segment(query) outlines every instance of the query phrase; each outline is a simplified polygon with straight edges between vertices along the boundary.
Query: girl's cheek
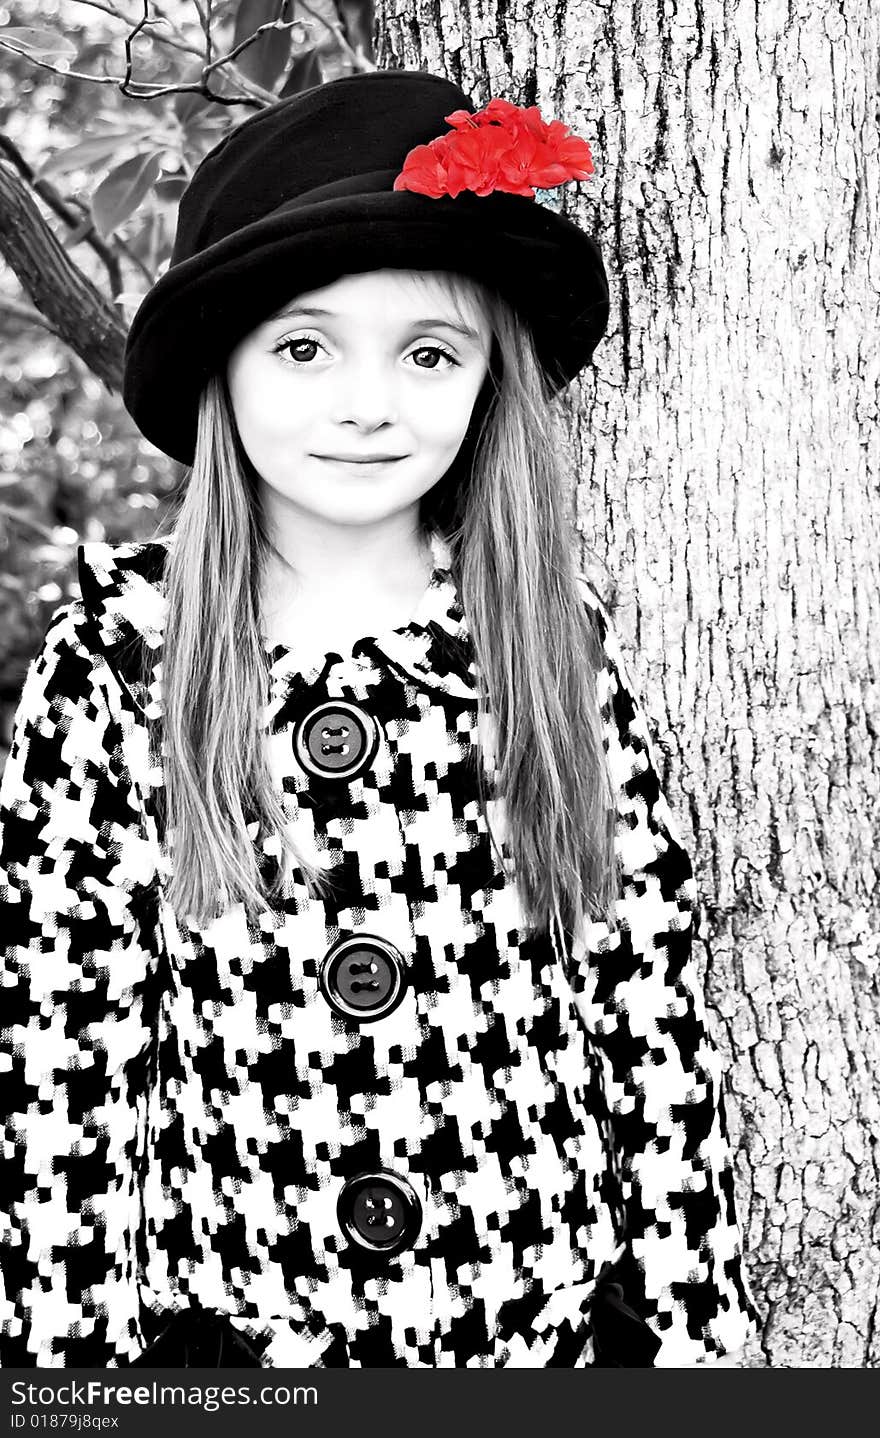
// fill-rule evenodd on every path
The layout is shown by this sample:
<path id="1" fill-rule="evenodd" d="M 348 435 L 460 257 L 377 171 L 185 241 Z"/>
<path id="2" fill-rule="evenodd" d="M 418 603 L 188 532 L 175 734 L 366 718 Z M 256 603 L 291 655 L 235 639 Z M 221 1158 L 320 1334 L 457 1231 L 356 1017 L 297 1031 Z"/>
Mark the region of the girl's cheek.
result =
<path id="1" fill-rule="evenodd" d="M 246 407 L 253 416 L 280 419 L 278 412 L 280 406 L 290 417 L 293 405 L 298 405 L 303 388 L 301 384 L 275 361 L 271 366 L 264 366 L 248 375 L 241 386 L 241 394 Z"/>

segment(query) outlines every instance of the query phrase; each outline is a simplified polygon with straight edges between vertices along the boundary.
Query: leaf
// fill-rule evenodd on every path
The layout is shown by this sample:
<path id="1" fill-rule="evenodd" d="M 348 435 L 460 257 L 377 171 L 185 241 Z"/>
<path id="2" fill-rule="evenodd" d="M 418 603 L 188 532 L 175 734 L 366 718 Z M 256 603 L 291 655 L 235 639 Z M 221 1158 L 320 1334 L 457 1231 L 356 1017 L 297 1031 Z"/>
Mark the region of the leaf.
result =
<path id="1" fill-rule="evenodd" d="M 342 30 L 355 53 L 372 61 L 374 57 L 372 37 L 373 15 L 373 6 L 370 0 L 340 0 L 340 11 L 342 23 Z"/>
<path id="2" fill-rule="evenodd" d="M 83 168 L 87 168 L 96 162 L 116 153 L 126 144 L 136 144 L 138 137 L 127 130 L 111 130 L 84 140 L 63 150 L 50 154 L 40 167 L 39 172 L 41 176 L 64 174 Z"/>
<path id="3" fill-rule="evenodd" d="M 128 326 L 131 322 L 144 297 L 143 293 L 134 291 L 123 291 L 113 297 L 112 303 L 119 307 L 123 321 Z"/>
<path id="4" fill-rule="evenodd" d="M 165 201 L 178 202 L 189 181 L 185 175 L 172 175 L 157 180 L 154 187 L 156 193 L 159 198 Z"/>
<path id="5" fill-rule="evenodd" d="M 343 22 L 341 27 L 344 33 L 349 36 L 348 26 L 352 23 L 358 8 L 364 11 L 369 35 L 373 7 L 362 0 L 360 6 L 342 5 L 336 0 L 309 0 L 307 5 L 294 0 L 292 17 L 300 21 L 310 43 L 314 43 L 319 50 L 339 53 L 338 41 L 334 33 L 333 27 L 339 28 L 341 17 Z"/>
<path id="6" fill-rule="evenodd" d="M 66 37 L 47 29 L 32 27 L 7 26 L 0 29 L 0 39 L 7 45 L 32 58 L 41 60 L 70 59 L 76 55 L 77 47 Z"/>
<path id="7" fill-rule="evenodd" d="M 271 90 L 285 70 L 291 47 L 291 28 L 285 28 L 266 32 L 244 50 L 234 62 L 241 72 L 265 89 Z M 253 34 L 261 25 L 277 19 L 281 8 L 280 0 L 242 0 L 236 19 L 233 40 L 233 48 Z"/>
<path id="8" fill-rule="evenodd" d="M 279 92 L 279 98 L 284 98 L 301 92 L 323 82 L 323 75 L 317 51 L 314 47 L 296 54 L 284 84 Z"/>
<path id="9" fill-rule="evenodd" d="M 160 175 L 162 150 L 136 155 L 113 169 L 98 186 L 92 197 L 91 208 L 96 228 L 103 238 L 107 238 L 136 210 Z"/>
<path id="10" fill-rule="evenodd" d="M 213 109 L 214 102 L 202 94 L 195 92 L 184 92 L 175 94 L 172 103 L 177 120 L 184 129 L 194 120 L 203 116 L 205 112 Z"/>

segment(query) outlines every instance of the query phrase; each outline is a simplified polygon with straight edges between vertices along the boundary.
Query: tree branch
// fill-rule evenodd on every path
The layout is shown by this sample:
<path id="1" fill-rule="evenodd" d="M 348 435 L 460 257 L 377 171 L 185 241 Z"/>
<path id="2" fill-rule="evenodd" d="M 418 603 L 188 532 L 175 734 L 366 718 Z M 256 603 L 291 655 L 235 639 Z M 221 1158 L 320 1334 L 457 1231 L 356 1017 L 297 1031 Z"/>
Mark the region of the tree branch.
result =
<path id="1" fill-rule="evenodd" d="M 57 543 L 55 533 L 49 528 L 30 516 L 5 504 L 0 504 L 0 518 L 30 529 L 51 543 Z"/>
<path id="2" fill-rule="evenodd" d="M 126 326 L 119 312 L 70 258 L 42 216 L 23 179 L 8 161 L 0 159 L 0 252 L 30 298 L 57 334 L 112 391 L 120 390 Z"/>
<path id="3" fill-rule="evenodd" d="M 152 4 L 156 18 L 147 21 L 152 27 L 160 23 L 168 26 L 174 36 L 151 32 L 150 39 L 195 57 L 205 65 L 210 65 L 213 54 L 212 19 L 211 8 L 212 0 L 208 0 L 208 11 L 204 11 L 199 3 L 195 0 L 195 6 L 205 38 L 204 51 L 186 39 L 182 30 L 157 4 Z M 119 6 L 105 3 L 101 0 L 77 0 L 77 2 L 100 10 L 127 25 L 130 31 L 126 41 L 126 54 L 130 59 L 130 45 L 137 31 L 143 27 L 145 20 L 137 21 L 122 12 Z M 275 98 L 241 73 L 236 66 L 230 66 L 228 77 L 239 89 L 241 94 L 269 105 Z M 154 98 L 151 94 L 135 95 L 128 87 L 122 92 L 137 98 Z M 125 74 L 117 83 L 132 84 L 128 68 Z M 211 92 L 205 91 L 207 99 L 224 99 Z M 224 103 L 236 103 L 228 98 Z M 146 10 L 148 0 L 144 0 Z M 205 78 L 203 69 L 201 79 Z M 83 76 L 79 78 L 95 78 Z"/>
<path id="4" fill-rule="evenodd" d="M 213 102 L 227 106 L 244 105 L 253 109 L 265 109 L 265 102 L 252 96 L 227 96 L 212 90 L 204 81 L 151 88 L 133 89 L 125 80 L 125 76 L 107 76 L 62 69 L 27 53 L 26 58 L 33 64 L 63 78 L 83 81 L 99 84 L 112 84 L 128 97 L 143 100 L 149 100 L 176 93 L 191 93 L 200 94 Z M 0 47 L 19 55 L 23 53 L 21 49 L 0 39 Z M 137 85 L 141 82 L 130 82 Z"/>
<path id="5" fill-rule="evenodd" d="M 46 180 L 36 177 L 31 167 L 12 140 L 0 132 L 0 156 L 5 155 L 41 199 L 74 231 L 82 225 L 82 215 L 75 214 L 53 185 Z M 112 295 L 120 294 L 122 283 L 120 263 L 113 251 L 98 235 L 93 226 L 79 237 L 90 246 L 100 258 L 107 269 Z"/>
<path id="6" fill-rule="evenodd" d="M 41 327 L 57 337 L 62 338 L 49 320 L 34 307 L 20 302 L 0 293 L 0 313 L 19 319 L 26 323 Z"/>
<path id="7" fill-rule="evenodd" d="M 290 30 L 302 23 L 298 20 L 284 22 L 276 20 L 263 23 L 247 37 L 226 54 L 222 55 L 203 67 L 201 75 L 205 78 L 217 68 L 234 60 L 263 34 L 273 30 Z"/>
<path id="8" fill-rule="evenodd" d="M 369 61 L 367 57 L 354 49 L 338 23 L 334 24 L 325 19 L 322 15 L 316 13 L 304 0 L 300 0 L 300 8 L 307 15 L 332 34 L 340 50 L 348 56 L 357 72 L 375 71 L 378 67 Z M 301 16 L 297 23 L 303 24 Z"/>
<path id="9" fill-rule="evenodd" d="M 169 27 L 170 34 L 154 33 L 150 38 L 178 51 L 200 57 L 201 52 L 196 45 L 185 39 L 179 27 L 159 6 L 154 4 L 156 18 L 151 24 L 162 24 Z M 129 26 L 136 25 L 135 21 L 123 13 L 119 7 L 113 4 L 102 3 L 102 0 L 75 0 L 75 2 L 97 9 Z"/>
<path id="10" fill-rule="evenodd" d="M 141 31 L 155 22 L 150 20 L 149 11 L 149 0 L 142 0 L 143 6 L 143 14 L 140 20 L 133 25 L 125 39 L 124 45 L 125 51 L 125 73 L 122 85 L 120 87 L 125 94 L 125 87 L 131 83 L 133 62 L 132 47 L 134 40 Z"/>

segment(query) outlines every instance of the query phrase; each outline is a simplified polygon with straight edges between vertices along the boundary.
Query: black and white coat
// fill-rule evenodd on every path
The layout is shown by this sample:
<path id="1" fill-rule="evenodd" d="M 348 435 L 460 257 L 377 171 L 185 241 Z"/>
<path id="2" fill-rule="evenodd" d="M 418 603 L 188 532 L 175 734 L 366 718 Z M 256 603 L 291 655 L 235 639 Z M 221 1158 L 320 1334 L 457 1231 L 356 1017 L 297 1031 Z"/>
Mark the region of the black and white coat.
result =
<path id="1" fill-rule="evenodd" d="M 606 611 L 585 579 L 582 594 L 605 641 L 598 693 L 618 811 L 617 841 L 624 875 L 614 926 L 592 923 L 571 952 L 527 933 L 511 866 L 497 863 L 476 798 L 476 753 L 491 770 L 491 726 L 476 725 L 479 677 L 443 539 L 434 536 L 435 574 L 410 622 L 300 673 L 294 652 L 266 641 L 269 760 L 298 839 L 335 872 L 331 898 L 310 899 L 298 869 L 285 875 L 285 901 L 253 922 L 235 905 L 203 929 L 176 919 L 164 896 L 174 854 L 156 820 L 162 769 L 147 739 L 162 710 L 163 565 L 168 541 L 79 547 L 80 598 L 58 608 L 26 677 L 0 793 L 0 890 L 3 946 L 0 1084 L 3 1141 L 1 1366 L 124 1366 L 144 1351 L 155 1315 L 197 1304 L 226 1315 L 269 1366 L 587 1366 L 589 1304 L 601 1268 L 628 1253 L 645 1288 L 638 1302 L 662 1343 L 655 1366 L 685 1365 L 740 1349 L 755 1321 L 742 1262 L 717 1056 L 691 951 L 697 900 L 692 868 L 658 778 L 651 741 Z M 327 998 L 325 956 L 340 939 L 375 935 L 400 956 L 401 997 L 385 1015 L 362 1022 Z M 389 1171 L 417 1201 L 417 1229 L 396 1252 L 363 1245 L 340 1218 L 340 1192 L 358 1174 Z M 310 710 L 337 699 L 370 716 L 375 748 L 358 774 L 319 778 L 299 763 L 295 741 Z M 144 689 L 134 660 L 141 643 L 154 653 L 153 683 Z M 489 816 L 505 857 L 503 802 L 493 797 Z"/>

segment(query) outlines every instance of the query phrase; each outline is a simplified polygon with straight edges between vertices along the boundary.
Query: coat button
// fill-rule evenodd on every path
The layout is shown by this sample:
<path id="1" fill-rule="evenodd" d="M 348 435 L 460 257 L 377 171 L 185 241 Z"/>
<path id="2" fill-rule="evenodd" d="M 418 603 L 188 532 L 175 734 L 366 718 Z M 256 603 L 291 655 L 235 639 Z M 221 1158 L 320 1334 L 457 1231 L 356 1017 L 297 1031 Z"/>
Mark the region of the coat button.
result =
<path id="1" fill-rule="evenodd" d="M 361 934 L 344 938 L 333 945 L 323 959 L 319 973 L 319 983 L 325 998 L 332 1008 L 341 1015 L 366 1021 L 381 1018 L 396 1008 L 403 996 L 406 985 L 406 963 L 400 952 L 389 942 L 376 936 L 365 936 Z"/>
<path id="2" fill-rule="evenodd" d="M 378 741 L 378 728 L 372 716 L 358 706 L 341 700 L 324 701 L 309 711 L 297 724 L 293 740 L 295 754 L 298 761 L 307 772 L 319 777 L 350 779 L 368 766 L 375 752 Z"/>
<path id="3" fill-rule="evenodd" d="M 337 1215 L 340 1226 L 351 1243 L 373 1252 L 395 1253 L 413 1244 L 421 1226 L 422 1210 L 418 1196 L 407 1180 L 390 1170 L 381 1169 L 359 1173 L 344 1184 L 337 1201 Z"/>

